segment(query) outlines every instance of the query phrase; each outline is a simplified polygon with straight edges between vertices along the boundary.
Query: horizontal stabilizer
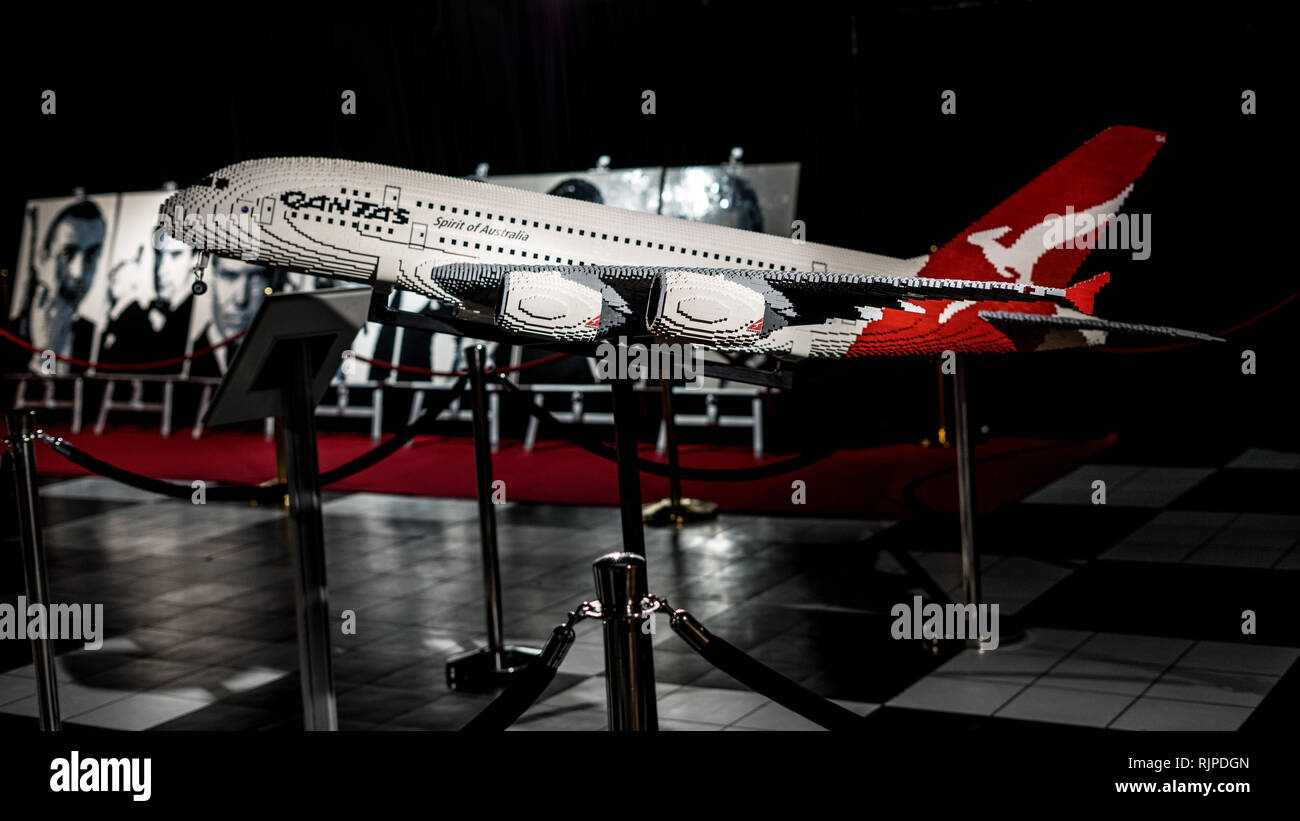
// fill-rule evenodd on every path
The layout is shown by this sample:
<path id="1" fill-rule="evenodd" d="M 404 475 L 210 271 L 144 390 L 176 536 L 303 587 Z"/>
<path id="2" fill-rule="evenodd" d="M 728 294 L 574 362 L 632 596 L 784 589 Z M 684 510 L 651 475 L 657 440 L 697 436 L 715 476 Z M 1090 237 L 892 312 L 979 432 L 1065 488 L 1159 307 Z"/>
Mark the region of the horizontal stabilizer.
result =
<path id="1" fill-rule="evenodd" d="M 1226 341 L 1221 338 L 1204 333 L 1171 327 L 1140 324 L 1107 320 L 1089 316 L 1065 316 L 993 311 L 980 311 L 978 317 L 1005 331 L 1026 330 L 1034 329 L 1046 331 L 1057 330 L 1103 331 L 1122 335 L 1149 336 L 1206 341 Z"/>
<path id="2" fill-rule="evenodd" d="M 1088 314 L 1092 314 L 1096 293 L 1111 280 L 1109 272 L 1104 272 L 1096 276 L 1067 288 L 1066 293 L 1069 300 L 1079 311 Z"/>

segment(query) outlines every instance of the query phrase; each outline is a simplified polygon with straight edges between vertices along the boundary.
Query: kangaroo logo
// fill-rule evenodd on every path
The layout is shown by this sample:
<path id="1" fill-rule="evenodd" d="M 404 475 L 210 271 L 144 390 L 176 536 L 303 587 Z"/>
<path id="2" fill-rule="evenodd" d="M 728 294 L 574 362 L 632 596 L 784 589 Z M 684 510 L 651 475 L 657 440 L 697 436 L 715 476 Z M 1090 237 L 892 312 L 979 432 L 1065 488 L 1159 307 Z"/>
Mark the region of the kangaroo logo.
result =
<path id="1" fill-rule="evenodd" d="M 1009 225 L 970 233 L 966 240 L 981 249 L 985 258 L 1004 279 L 1013 279 L 1019 284 L 1030 284 L 1033 279 L 1033 270 L 1038 261 L 1054 246 L 1047 245 L 1046 238 L 1053 229 L 1060 231 L 1061 219 L 1058 215 L 1049 215 L 1041 222 L 1025 231 L 1009 247 L 997 241 L 1012 230 Z M 1076 216 L 1088 213 L 1092 220 L 1075 220 L 1073 237 L 1061 237 L 1061 246 L 1069 239 L 1075 239 L 1094 230 L 1100 231 L 1112 219 L 1133 188 L 1131 183 L 1115 198 L 1083 210 L 1075 211 Z"/>

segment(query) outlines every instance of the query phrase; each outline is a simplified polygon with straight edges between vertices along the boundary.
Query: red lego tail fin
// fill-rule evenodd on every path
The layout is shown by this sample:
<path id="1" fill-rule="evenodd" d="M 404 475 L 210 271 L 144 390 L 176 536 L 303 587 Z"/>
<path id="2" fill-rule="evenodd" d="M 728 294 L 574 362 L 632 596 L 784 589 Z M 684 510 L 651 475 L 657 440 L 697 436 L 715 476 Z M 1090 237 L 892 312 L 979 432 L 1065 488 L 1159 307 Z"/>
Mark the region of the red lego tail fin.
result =
<path id="1" fill-rule="evenodd" d="M 1012 281 L 1064 288 L 1096 242 L 1096 235 L 1118 213 L 1135 183 L 1166 139 L 1163 133 L 1135 127 L 1115 126 L 1100 133 L 1048 169 L 931 255 L 919 275 L 925 277 Z"/>

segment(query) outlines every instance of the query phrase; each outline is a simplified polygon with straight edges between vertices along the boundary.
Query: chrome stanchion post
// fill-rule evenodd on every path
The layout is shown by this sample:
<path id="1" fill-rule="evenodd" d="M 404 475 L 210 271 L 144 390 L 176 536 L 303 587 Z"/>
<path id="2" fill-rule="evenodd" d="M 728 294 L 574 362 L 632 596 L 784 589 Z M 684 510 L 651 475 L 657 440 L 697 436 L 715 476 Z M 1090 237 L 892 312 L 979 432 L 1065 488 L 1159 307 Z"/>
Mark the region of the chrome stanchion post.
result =
<path id="1" fill-rule="evenodd" d="M 610 380 L 613 405 L 618 486 L 624 552 L 610 553 L 593 563 L 593 571 L 604 624 L 609 729 L 617 731 L 657 730 L 657 717 L 651 649 L 652 636 L 641 629 L 646 620 L 641 614 L 641 602 L 647 591 L 645 550 L 635 418 L 636 402 L 632 380 L 617 377 Z"/>
<path id="2" fill-rule="evenodd" d="M 6 443 L 11 459 L 17 503 L 26 603 L 43 609 L 49 606 L 48 577 L 36 473 L 34 445 L 35 440 L 34 411 L 8 411 L 8 436 Z M 38 704 L 38 724 L 41 731 L 59 731 L 61 727 L 56 671 L 52 644 L 48 638 L 32 638 L 31 649 L 34 665 Z M 26 618 L 26 613 L 19 613 L 17 618 Z"/>
<path id="3" fill-rule="evenodd" d="M 488 418 L 488 399 L 486 389 L 486 348 L 480 344 L 465 349 L 472 399 L 471 413 L 474 443 L 476 482 L 487 632 L 487 646 L 453 656 L 446 663 L 447 682 L 450 689 L 465 691 L 487 691 L 504 684 L 508 678 L 519 673 L 540 654 L 539 648 L 504 645 L 500 567 L 494 504 L 492 500 L 493 469 L 492 462 L 492 436 Z"/>
<path id="4" fill-rule="evenodd" d="M 646 561 L 643 556 L 626 552 L 614 552 L 601 557 L 593 565 L 597 597 L 600 602 L 604 640 L 609 730 L 614 731 L 653 731 L 658 729 L 652 649 L 652 637 L 647 625 L 653 614 L 643 612 L 642 601 L 647 594 Z"/>

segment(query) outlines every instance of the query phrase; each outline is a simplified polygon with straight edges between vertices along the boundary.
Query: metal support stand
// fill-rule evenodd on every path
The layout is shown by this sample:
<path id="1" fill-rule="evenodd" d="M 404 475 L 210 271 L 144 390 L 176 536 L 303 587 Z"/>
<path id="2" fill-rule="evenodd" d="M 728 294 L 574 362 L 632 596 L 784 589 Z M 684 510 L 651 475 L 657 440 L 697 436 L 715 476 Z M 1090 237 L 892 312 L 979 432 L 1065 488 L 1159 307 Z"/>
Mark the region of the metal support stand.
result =
<path id="1" fill-rule="evenodd" d="M 288 480 L 286 454 L 286 433 L 283 415 L 278 415 L 273 418 L 272 425 L 276 456 L 276 478 L 272 480 L 266 480 L 263 485 L 281 484 L 287 486 Z M 289 507 L 290 503 L 288 492 L 279 503 L 286 511 Z M 257 500 L 251 503 L 256 506 L 263 504 Z"/>
<path id="2" fill-rule="evenodd" d="M 613 406 L 617 474 L 624 552 L 644 556 L 644 538 L 639 467 L 636 428 L 636 399 L 633 380 L 617 378 L 610 380 Z"/>
<path id="3" fill-rule="evenodd" d="M 970 433 L 966 385 L 966 373 L 970 360 L 968 356 L 958 356 L 953 384 L 953 419 L 954 447 L 957 465 L 958 505 L 964 598 L 967 604 L 984 605 L 982 597 L 980 557 L 975 544 L 974 526 L 977 509 L 975 490 L 973 450 Z M 1004 621 L 1000 632 L 998 646 L 1005 646 L 1023 639 L 1025 632 L 1010 619 Z M 984 644 L 977 638 L 970 638 L 966 640 L 966 647 L 984 650 Z"/>
<path id="4" fill-rule="evenodd" d="M 936 367 L 936 374 L 938 381 L 938 390 L 937 394 L 938 404 L 938 425 L 936 435 L 936 442 L 939 447 L 951 447 L 948 434 L 948 402 L 942 358 Z"/>
<path id="5" fill-rule="evenodd" d="M 954 423 L 958 500 L 958 506 L 964 594 L 967 603 L 979 605 L 980 601 L 980 575 L 979 560 L 974 541 L 975 505 L 971 447 L 966 392 L 966 370 L 969 360 L 959 356 L 954 377 Z"/>
<path id="6" fill-rule="evenodd" d="M 6 441 L 11 458 L 17 502 L 26 603 L 44 609 L 49 606 L 48 579 L 33 444 L 35 440 L 34 413 L 30 411 L 9 411 L 8 418 L 9 437 Z M 38 705 L 38 726 L 43 731 L 58 731 L 62 729 L 60 715 L 53 647 L 49 638 L 32 638 L 31 649 L 34 665 Z M 17 618 L 27 618 L 24 612 L 17 614 Z"/>
<path id="7" fill-rule="evenodd" d="M 286 527 L 294 558 L 295 612 L 299 651 L 299 672 L 305 730 L 338 730 L 338 722 L 329 635 L 334 626 L 329 609 L 316 430 L 315 407 L 325 393 L 343 355 L 364 323 L 369 297 L 363 289 L 330 289 L 270 295 L 263 300 L 202 418 L 207 427 L 282 417 L 284 472 L 289 500 Z M 278 427 L 271 424 L 267 439 Z"/>
<path id="8" fill-rule="evenodd" d="M 671 473 L 669 480 L 669 497 L 644 506 L 642 512 L 644 523 L 656 526 L 672 524 L 680 527 L 689 523 L 716 519 L 717 511 L 716 503 L 682 497 L 680 478 L 677 474 L 679 459 L 676 427 L 672 399 L 672 381 L 664 378 L 661 382 L 663 405 L 663 415 L 668 461 Z"/>
<path id="9" fill-rule="evenodd" d="M 651 637 L 647 624 L 654 614 L 643 612 L 642 601 L 648 592 L 645 557 L 630 552 L 617 552 L 603 556 L 593 564 L 597 597 L 600 602 L 604 641 L 609 729 L 613 731 L 654 731 L 658 729 Z"/>
<path id="10" fill-rule="evenodd" d="M 487 417 L 488 404 L 485 385 L 486 349 L 482 344 L 465 348 L 473 402 L 472 409 L 476 474 L 487 630 L 487 646 L 450 657 L 446 664 L 447 685 L 454 690 L 477 692 L 489 691 L 506 683 L 510 677 L 518 674 L 540 654 L 540 649 L 505 645 L 503 635 L 502 598 L 494 504 L 491 499 L 493 482 L 491 433 Z"/>
<path id="11" fill-rule="evenodd" d="M 281 388 L 284 412 L 283 422 L 286 475 L 289 493 L 289 521 L 294 548 L 296 613 L 299 638 L 300 676 L 303 699 L 304 728 L 308 730 L 338 730 L 338 724 L 329 635 L 331 624 L 328 601 L 313 393 L 314 367 L 309 339 L 283 341 L 285 379 Z"/>

